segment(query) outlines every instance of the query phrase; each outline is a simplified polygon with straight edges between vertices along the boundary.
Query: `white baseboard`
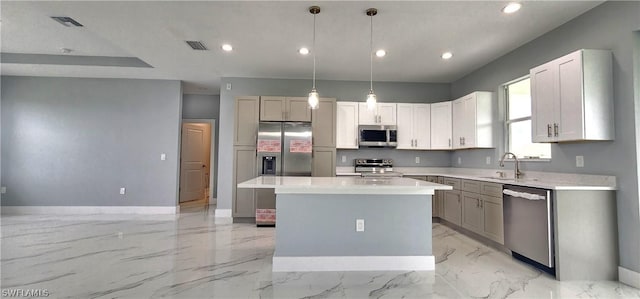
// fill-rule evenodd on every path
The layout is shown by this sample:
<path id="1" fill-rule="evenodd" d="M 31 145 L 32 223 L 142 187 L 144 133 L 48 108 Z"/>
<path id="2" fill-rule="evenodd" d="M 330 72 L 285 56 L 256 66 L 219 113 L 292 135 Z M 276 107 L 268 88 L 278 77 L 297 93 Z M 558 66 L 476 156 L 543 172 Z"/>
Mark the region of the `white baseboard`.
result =
<path id="1" fill-rule="evenodd" d="M 70 214 L 74 215 L 91 214 L 135 214 L 139 215 L 162 214 L 175 214 L 179 213 L 179 206 L 2 206 L 1 211 L 2 214 L 12 214 L 16 215 L 31 214 L 67 215 Z"/>
<path id="2" fill-rule="evenodd" d="M 231 218 L 232 216 L 232 210 L 230 209 L 216 209 L 215 212 L 215 217 L 218 218 Z"/>
<path id="3" fill-rule="evenodd" d="M 322 256 L 300 257 L 292 257 L 274 256 L 272 272 L 296 272 L 319 271 L 431 271 L 435 269 L 435 260 L 434 256 Z"/>
<path id="4" fill-rule="evenodd" d="M 619 266 L 618 271 L 619 281 L 623 283 L 631 286 L 640 289 L 640 273 Z"/>

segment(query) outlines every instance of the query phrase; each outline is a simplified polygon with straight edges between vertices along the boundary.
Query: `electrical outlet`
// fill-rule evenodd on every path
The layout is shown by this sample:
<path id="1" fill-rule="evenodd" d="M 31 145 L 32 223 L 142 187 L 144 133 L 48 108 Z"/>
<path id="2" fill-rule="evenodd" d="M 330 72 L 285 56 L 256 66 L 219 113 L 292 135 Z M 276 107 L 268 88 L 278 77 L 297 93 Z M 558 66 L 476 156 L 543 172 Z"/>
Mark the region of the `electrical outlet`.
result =
<path id="1" fill-rule="evenodd" d="M 166 155 L 167 154 L 163 153 L 160 155 L 160 159 L 163 161 L 167 160 L 166 159 Z"/>
<path id="2" fill-rule="evenodd" d="M 420 157 L 415 157 L 415 162 L 416 164 L 420 164 Z"/>
<path id="3" fill-rule="evenodd" d="M 457 162 L 458 165 L 462 164 L 462 157 L 458 157 Z"/>
<path id="4" fill-rule="evenodd" d="M 227 83 L 226 86 L 226 90 L 231 90 L 232 88 L 232 87 L 231 83 Z"/>
<path id="5" fill-rule="evenodd" d="M 123 232 L 118 232 L 118 237 L 119 239 L 123 239 Z"/>
<path id="6" fill-rule="evenodd" d="M 123 187 L 121 188 L 120 189 L 120 194 L 123 195 L 126 193 L 126 189 Z"/>
<path id="7" fill-rule="evenodd" d="M 583 166 L 584 168 L 584 156 L 576 156 L 576 167 L 582 168 Z"/>
<path id="8" fill-rule="evenodd" d="M 346 155 L 342 155 L 341 158 L 341 162 L 345 163 L 346 161 Z"/>
<path id="9" fill-rule="evenodd" d="M 486 160 L 485 161 L 487 165 L 491 164 L 491 157 L 490 156 L 486 156 Z"/>
<path id="10" fill-rule="evenodd" d="M 356 232 L 364 232 L 365 230 L 365 228 L 364 219 L 356 219 Z"/>
<path id="11" fill-rule="evenodd" d="M 0 194 L 6 194 L 6 186 L 5 188 L 4 186 L 0 188 Z"/>

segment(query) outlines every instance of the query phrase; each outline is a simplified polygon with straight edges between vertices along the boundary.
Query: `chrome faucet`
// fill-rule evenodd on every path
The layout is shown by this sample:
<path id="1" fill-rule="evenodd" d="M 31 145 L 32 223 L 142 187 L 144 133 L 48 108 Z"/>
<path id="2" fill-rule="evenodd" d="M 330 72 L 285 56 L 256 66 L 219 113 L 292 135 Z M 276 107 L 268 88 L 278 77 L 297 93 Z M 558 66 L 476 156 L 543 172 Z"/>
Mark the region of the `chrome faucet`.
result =
<path id="1" fill-rule="evenodd" d="M 511 155 L 515 161 L 514 178 L 517 179 L 519 178 L 524 174 L 520 171 L 519 166 L 519 162 L 516 155 L 510 152 L 505 152 L 500 160 L 500 164 L 499 162 L 500 167 L 504 167 L 504 162 L 505 158 L 509 155 Z"/>

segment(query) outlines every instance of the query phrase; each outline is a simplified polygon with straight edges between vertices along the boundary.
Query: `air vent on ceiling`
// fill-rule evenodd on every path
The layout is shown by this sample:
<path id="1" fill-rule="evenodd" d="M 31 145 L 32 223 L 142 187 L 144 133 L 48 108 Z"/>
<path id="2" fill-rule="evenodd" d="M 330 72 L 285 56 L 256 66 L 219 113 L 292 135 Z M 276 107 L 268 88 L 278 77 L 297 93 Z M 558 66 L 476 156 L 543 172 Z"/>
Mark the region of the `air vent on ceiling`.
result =
<path id="1" fill-rule="evenodd" d="M 75 26 L 76 27 L 83 27 L 83 25 L 70 17 L 62 17 L 58 16 L 56 17 L 50 17 L 53 19 L 63 25 L 67 27 Z"/>
<path id="2" fill-rule="evenodd" d="M 207 49 L 203 43 L 199 41 L 186 41 L 187 44 L 194 50 L 207 50 Z"/>

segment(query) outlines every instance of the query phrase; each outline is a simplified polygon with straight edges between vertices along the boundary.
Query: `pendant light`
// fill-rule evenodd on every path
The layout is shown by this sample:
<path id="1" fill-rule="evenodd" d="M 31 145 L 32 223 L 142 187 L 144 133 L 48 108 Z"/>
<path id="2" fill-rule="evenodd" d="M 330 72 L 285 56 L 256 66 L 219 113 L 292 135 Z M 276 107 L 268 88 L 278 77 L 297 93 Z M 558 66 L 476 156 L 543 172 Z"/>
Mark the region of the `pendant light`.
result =
<path id="1" fill-rule="evenodd" d="M 312 89 L 308 97 L 308 102 L 311 109 L 317 109 L 319 105 L 319 95 L 315 87 L 316 75 L 316 50 L 315 46 L 316 26 L 316 15 L 320 13 L 320 6 L 310 6 L 309 11 L 313 16 L 313 42 L 312 46 L 313 60 L 313 84 Z"/>
<path id="2" fill-rule="evenodd" d="M 368 110 L 375 110 L 377 101 L 376 96 L 373 90 L 372 78 L 373 70 L 373 54 L 374 56 L 373 49 L 373 18 L 377 13 L 377 8 L 370 8 L 366 10 L 366 15 L 370 16 L 371 24 L 370 47 L 370 90 L 366 98 L 366 102 Z"/>

